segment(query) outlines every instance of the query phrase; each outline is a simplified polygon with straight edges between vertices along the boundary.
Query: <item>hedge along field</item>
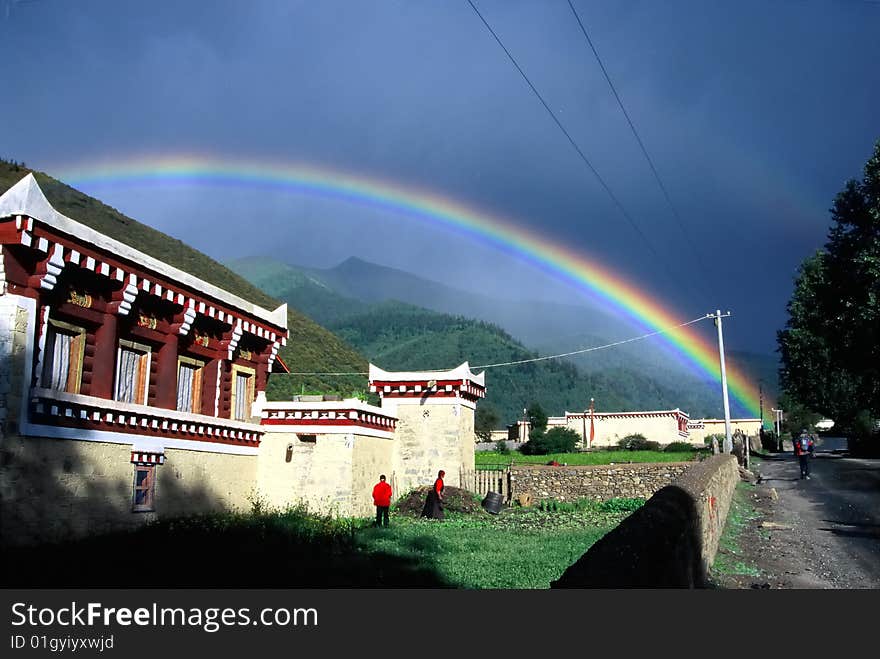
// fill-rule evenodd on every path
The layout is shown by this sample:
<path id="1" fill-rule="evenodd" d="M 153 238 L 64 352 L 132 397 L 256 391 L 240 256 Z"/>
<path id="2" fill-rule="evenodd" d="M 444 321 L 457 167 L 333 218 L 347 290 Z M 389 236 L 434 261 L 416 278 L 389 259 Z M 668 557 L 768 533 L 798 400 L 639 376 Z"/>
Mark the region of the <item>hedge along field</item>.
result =
<path id="1" fill-rule="evenodd" d="M 519 453 L 502 454 L 496 451 L 479 451 L 475 453 L 475 463 L 477 468 L 530 464 L 545 464 L 554 460 L 561 464 L 576 465 L 598 465 L 655 462 L 678 462 L 694 460 L 700 452 L 697 448 L 680 451 L 653 451 L 609 450 L 586 452 L 549 454 L 545 455 L 523 455 Z"/>

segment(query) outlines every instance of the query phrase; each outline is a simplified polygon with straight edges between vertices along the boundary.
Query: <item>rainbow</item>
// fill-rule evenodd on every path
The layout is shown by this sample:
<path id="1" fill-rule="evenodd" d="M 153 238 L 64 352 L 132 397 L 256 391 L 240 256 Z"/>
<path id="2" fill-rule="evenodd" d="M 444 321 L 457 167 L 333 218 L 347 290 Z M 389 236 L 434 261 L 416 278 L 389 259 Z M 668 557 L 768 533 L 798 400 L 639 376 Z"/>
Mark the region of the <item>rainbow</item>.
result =
<path id="1" fill-rule="evenodd" d="M 338 200 L 379 209 L 441 226 L 513 253 L 610 307 L 638 325 L 653 331 L 665 330 L 660 336 L 685 362 L 720 383 L 720 370 L 715 343 L 704 338 L 690 326 L 675 328 L 683 321 L 622 276 L 592 259 L 504 218 L 475 209 L 428 191 L 306 164 L 275 163 L 262 160 L 233 160 L 217 157 L 175 155 L 169 157 L 153 156 L 98 162 L 80 163 L 72 166 L 55 168 L 59 179 L 87 190 L 107 186 L 135 184 L 193 184 L 266 188 Z M 754 418 L 759 414 L 758 389 L 743 372 L 728 361 L 726 370 L 732 406 L 738 405 Z"/>

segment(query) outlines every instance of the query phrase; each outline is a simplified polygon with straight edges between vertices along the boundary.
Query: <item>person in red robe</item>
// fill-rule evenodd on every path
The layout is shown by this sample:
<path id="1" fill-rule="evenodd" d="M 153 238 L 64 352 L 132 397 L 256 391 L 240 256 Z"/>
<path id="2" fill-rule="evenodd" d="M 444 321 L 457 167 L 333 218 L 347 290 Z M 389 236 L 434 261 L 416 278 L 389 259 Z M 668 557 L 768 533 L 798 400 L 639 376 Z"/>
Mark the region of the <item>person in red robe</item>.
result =
<path id="1" fill-rule="evenodd" d="M 429 492 L 425 505 L 422 512 L 422 517 L 444 520 L 443 503 L 444 480 L 445 471 L 440 470 L 432 488 Z"/>
<path id="2" fill-rule="evenodd" d="M 389 526 L 389 512 L 392 494 L 392 488 L 386 481 L 386 477 L 384 474 L 380 476 L 379 482 L 374 486 L 372 493 L 373 501 L 376 508 L 376 520 L 375 524 L 377 527 L 384 526 Z"/>

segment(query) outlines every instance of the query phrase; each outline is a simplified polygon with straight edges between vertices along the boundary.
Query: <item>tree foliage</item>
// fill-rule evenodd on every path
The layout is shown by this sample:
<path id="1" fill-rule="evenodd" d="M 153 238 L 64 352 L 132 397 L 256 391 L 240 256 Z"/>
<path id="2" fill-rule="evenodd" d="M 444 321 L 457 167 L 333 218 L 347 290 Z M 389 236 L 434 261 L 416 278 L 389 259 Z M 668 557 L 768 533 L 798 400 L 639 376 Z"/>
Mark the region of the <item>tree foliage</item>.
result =
<path id="1" fill-rule="evenodd" d="M 543 434 L 546 429 L 548 421 L 548 416 L 539 402 L 533 402 L 527 409 L 527 418 L 531 425 L 530 434 L 535 433 Z"/>
<path id="2" fill-rule="evenodd" d="M 494 406 L 487 402 L 486 404 L 477 406 L 475 417 L 475 433 L 480 441 L 487 442 L 491 441 L 491 432 L 499 426 L 500 422 L 500 418 Z"/>
<path id="3" fill-rule="evenodd" d="M 780 381 L 788 396 L 810 409 L 830 417 L 843 427 L 852 427 L 857 418 L 880 416 L 880 285 L 880 140 L 865 167 L 862 181 L 850 180 L 837 196 L 831 209 L 832 223 L 824 249 L 803 261 L 796 279 L 794 292 L 787 306 L 789 318 L 785 328 L 777 334 L 781 358 Z"/>
<path id="4" fill-rule="evenodd" d="M 580 435 L 569 428 L 555 427 L 545 433 L 541 432 L 535 436 L 531 436 L 530 441 L 521 447 L 521 451 L 527 455 L 545 455 L 553 453 L 568 453 L 574 451 L 578 442 L 580 441 Z"/>

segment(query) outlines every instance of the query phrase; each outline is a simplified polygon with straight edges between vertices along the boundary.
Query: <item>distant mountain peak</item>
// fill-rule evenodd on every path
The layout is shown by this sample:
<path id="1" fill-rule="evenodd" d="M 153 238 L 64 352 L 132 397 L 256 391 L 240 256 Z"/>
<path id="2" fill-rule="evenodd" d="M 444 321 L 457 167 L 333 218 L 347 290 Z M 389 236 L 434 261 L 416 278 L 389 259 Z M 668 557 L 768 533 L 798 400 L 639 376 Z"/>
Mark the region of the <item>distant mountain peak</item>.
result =
<path id="1" fill-rule="evenodd" d="M 351 256 L 326 271 L 350 274 L 351 273 L 370 273 L 376 275 L 389 275 L 402 276 L 421 279 L 418 275 L 402 270 L 368 261 L 356 256 Z"/>

